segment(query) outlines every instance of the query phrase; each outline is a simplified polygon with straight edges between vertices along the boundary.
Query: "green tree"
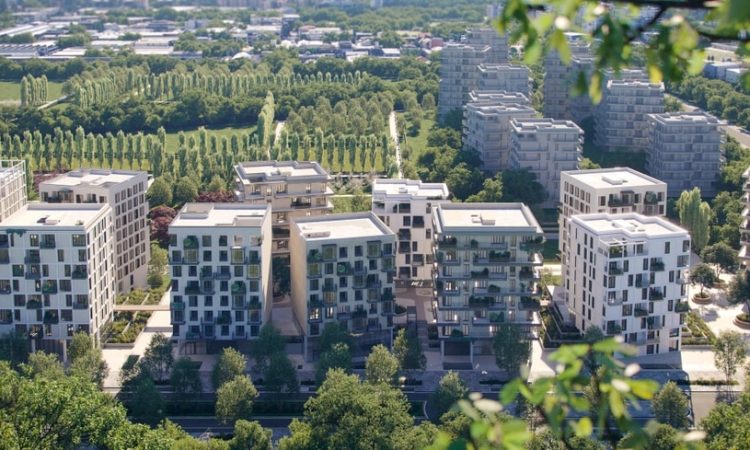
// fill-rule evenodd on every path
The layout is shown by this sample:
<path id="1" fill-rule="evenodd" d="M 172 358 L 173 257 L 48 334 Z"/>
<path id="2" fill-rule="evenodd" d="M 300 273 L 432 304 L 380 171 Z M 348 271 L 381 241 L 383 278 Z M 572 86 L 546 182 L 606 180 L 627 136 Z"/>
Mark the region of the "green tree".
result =
<path id="1" fill-rule="evenodd" d="M 396 357 L 392 355 L 390 351 L 383 345 L 375 345 L 372 349 L 366 361 L 365 370 L 365 378 L 367 382 L 375 384 L 382 383 L 390 384 L 394 382 L 399 367 L 399 363 Z"/>
<path id="2" fill-rule="evenodd" d="M 686 429 L 689 425 L 688 412 L 689 414 L 689 407 L 688 398 L 676 384 L 670 381 L 663 385 L 661 389 L 657 392 L 652 401 L 652 409 L 657 421 L 677 429 Z"/>
<path id="3" fill-rule="evenodd" d="M 67 356 L 70 361 L 74 361 L 91 351 L 94 347 L 94 343 L 92 337 L 86 333 L 82 332 L 76 332 L 72 337 L 67 348 Z"/>
<path id="4" fill-rule="evenodd" d="M 247 360 L 243 354 L 232 348 L 230 347 L 224 349 L 215 366 L 212 373 L 212 380 L 214 388 L 218 390 L 222 385 L 231 380 L 246 373 Z"/>
<path id="5" fill-rule="evenodd" d="M 194 201 L 198 195 L 198 187 L 193 179 L 188 177 L 184 177 L 177 181 L 174 187 L 173 197 L 175 204 L 182 204 Z"/>
<path id="6" fill-rule="evenodd" d="M 13 332 L 9 332 L 0 336 L 0 360 L 7 361 L 14 367 L 16 367 L 21 363 L 26 361 L 29 353 L 29 345 L 27 337 L 21 333 Z"/>
<path id="7" fill-rule="evenodd" d="M 151 208 L 162 205 L 171 205 L 173 200 L 172 188 L 164 178 L 159 177 L 152 183 L 147 192 L 147 196 Z"/>
<path id="8" fill-rule="evenodd" d="M 466 200 L 466 202 L 500 202 L 503 197 L 503 188 L 501 176 L 494 176 L 496 177 L 484 179 L 482 190 L 477 193 L 470 196 Z"/>
<path id="9" fill-rule="evenodd" d="M 701 423 L 700 428 L 706 433 L 705 442 L 707 450 L 720 450 L 749 448 L 750 442 L 750 394 L 744 392 L 736 402 L 730 403 L 718 402 Z"/>
<path id="10" fill-rule="evenodd" d="M 248 420 L 252 414 L 252 409 L 254 401 L 258 394 L 256 389 L 249 377 L 245 375 L 241 375 L 225 383 L 217 390 L 216 411 L 216 416 L 218 420 L 225 424 L 234 422 L 240 419 Z"/>
<path id="11" fill-rule="evenodd" d="M 157 424 L 163 420 L 165 416 L 165 403 L 153 380 L 149 376 L 139 375 L 132 385 L 131 399 L 128 404 L 130 414 L 136 421 L 153 426 Z"/>
<path id="12" fill-rule="evenodd" d="M 408 437 L 420 433 L 415 429 L 406 398 L 403 393 L 385 384 L 362 383 L 356 375 L 348 375 L 342 370 L 336 369 L 330 371 L 315 397 L 310 398 L 305 405 L 305 421 L 294 420 L 290 426 L 291 434 L 279 442 L 279 450 L 291 450 L 311 448 L 323 448 L 335 450 L 393 449 L 402 450 L 417 448 L 413 443 L 409 443 Z"/>
<path id="13" fill-rule="evenodd" d="M 32 378 L 37 377 L 41 377 L 50 380 L 58 380 L 65 377 L 65 371 L 63 366 L 56 354 L 51 354 L 40 351 L 30 354 L 27 362 L 22 365 L 22 372 L 27 376 Z"/>
<path id="14" fill-rule="evenodd" d="M 726 272 L 733 272 L 739 265 L 739 259 L 736 250 L 726 243 L 724 242 L 719 242 L 705 247 L 702 252 L 701 255 L 703 262 L 718 265 L 720 269 Z"/>
<path id="15" fill-rule="evenodd" d="M 296 370 L 288 356 L 284 351 L 278 351 L 268 357 L 268 363 L 265 367 L 263 374 L 265 389 L 271 392 L 299 392 L 299 384 Z"/>
<path id="16" fill-rule="evenodd" d="M 727 299 L 731 304 L 746 303 L 749 312 L 750 310 L 750 272 L 743 270 L 736 274 L 736 275 L 730 284 L 727 293 Z"/>
<path id="17" fill-rule="evenodd" d="M 196 364 L 187 357 L 180 357 L 174 364 L 170 378 L 170 383 L 174 392 L 177 394 L 178 399 L 186 399 L 195 394 L 200 394 L 202 391 L 202 385 L 198 368 Z"/>
<path id="18" fill-rule="evenodd" d="M 351 337 L 348 331 L 340 326 L 337 322 L 330 322 L 325 324 L 319 340 L 319 349 L 321 353 L 325 352 L 333 348 L 335 344 L 340 343 L 348 344 L 346 346 L 351 346 Z"/>
<path id="19" fill-rule="evenodd" d="M 229 450 L 272 450 L 272 434 L 271 430 L 265 429 L 257 421 L 236 420 L 234 427 L 233 437 L 229 442 Z"/>
<path id="20" fill-rule="evenodd" d="M 690 282 L 693 284 L 699 283 L 701 287 L 700 292 L 700 297 L 704 296 L 704 286 L 711 286 L 718 281 L 718 277 L 712 267 L 705 263 L 701 263 L 693 267 L 690 272 Z"/>
<path id="21" fill-rule="evenodd" d="M 460 400 L 465 398 L 468 394 L 468 390 L 465 384 L 457 372 L 450 371 L 442 377 L 436 390 L 432 396 L 431 401 L 432 410 L 436 417 L 441 417 L 449 411 Z"/>
<path id="22" fill-rule="evenodd" d="M 506 170 L 501 173 L 502 182 L 503 202 L 521 202 L 530 205 L 538 204 L 544 201 L 546 197 L 546 193 L 543 186 L 536 180 L 536 175 L 530 172 L 526 169 L 521 169 L 517 170 Z"/>
<path id="23" fill-rule="evenodd" d="M 531 355 L 531 343 L 518 326 L 512 324 L 502 323 L 498 325 L 497 330 L 493 339 L 493 348 L 495 355 L 496 364 L 500 369 L 508 371 L 510 373 L 517 373 L 522 365 L 526 363 Z"/>
<path id="24" fill-rule="evenodd" d="M 109 372 L 108 364 L 104 361 L 101 349 L 96 347 L 93 338 L 86 333 L 78 332 L 72 338 L 68 348 L 69 373 L 80 376 L 90 380 L 100 387 L 101 387 Z"/>
<path id="25" fill-rule="evenodd" d="M 734 331 L 724 331 L 719 334 L 714 344 L 714 365 L 724 373 L 728 385 L 738 368 L 742 366 L 746 357 L 746 347 L 742 335 Z"/>
<path id="26" fill-rule="evenodd" d="M 333 347 L 322 353 L 316 365 L 316 379 L 320 384 L 325 379 L 330 369 L 338 368 L 348 373 L 351 371 L 352 361 L 352 357 L 348 345 L 340 342 L 333 345 Z"/>
<path id="27" fill-rule="evenodd" d="M 161 381 L 166 380 L 174 363 L 171 340 L 161 333 L 154 334 L 147 348 L 144 353 L 141 363 L 143 367 L 155 381 Z"/>
<path id="28" fill-rule="evenodd" d="M 698 254 L 705 246 L 709 242 L 710 235 L 710 225 L 712 218 L 712 213 L 709 205 L 701 200 L 700 191 L 697 187 L 690 191 L 683 191 L 676 203 L 676 207 L 678 212 L 680 223 L 690 231 L 693 247 Z"/>
<path id="29" fill-rule="evenodd" d="M 286 343 L 284 338 L 278 330 L 270 323 L 265 323 L 261 328 L 258 338 L 251 344 L 252 355 L 255 360 L 256 365 L 261 372 L 265 367 L 271 355 L 284 351 Z"/>
<path id="30" fill-rule="evenodd" d="M 426 366 L 426 358 L 423 352 L 416 333 L 411 329 L 407 330 L 402 328 L 398 332 L 393 345 L 393 355 L 398 359 L 400 370 L 423 370 Z"/>

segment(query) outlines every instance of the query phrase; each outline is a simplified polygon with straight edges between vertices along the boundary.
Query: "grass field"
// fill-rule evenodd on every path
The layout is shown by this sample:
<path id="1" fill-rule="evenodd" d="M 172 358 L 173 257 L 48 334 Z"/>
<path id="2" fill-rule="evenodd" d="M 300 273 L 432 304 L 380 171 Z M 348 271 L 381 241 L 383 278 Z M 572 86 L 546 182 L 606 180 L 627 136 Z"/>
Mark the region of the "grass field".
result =
<path id="1" fill-rule="evenodd" d="M 20 82 L 14 82 L 0 81 L 0 101 L 6 101 L 13 100 L 20 101 Z M 48 82 L 48 99 L 53 100 L 62 96 L 62 83 L 56 82 Z"/>
<path id="2" fill-rule="evenodd" d="M 431 129 L 435 125 L 435 120 L 431 118 L 423 118 L 421 121 L 420 133 L 414 137 L 407 137 L 405 143 L 405 147 L 409 149 L 409 160 L 415 163 L 421 154 L 427 146 L 427 137 Z"/>
<path id="3" fill-rule="evenodd" d="M 255 131 L 255 126 L 251 126 L 249 127 L 229 127 L 217 129 L 207 129 L 209 136 L 214 135 L 220 140 L 224 135 L 228 138 L 235 133 L 249 134 Z M 171 151 L 176 151 L 179 145 L 178 132 L 174 132 L 170 133 L 167 133 L 166 142 L 166 150 Z M 184 131 L 184 132 L 187 141 L 192 134 L 197 139 L 198 129 L 188 130 Z"/>

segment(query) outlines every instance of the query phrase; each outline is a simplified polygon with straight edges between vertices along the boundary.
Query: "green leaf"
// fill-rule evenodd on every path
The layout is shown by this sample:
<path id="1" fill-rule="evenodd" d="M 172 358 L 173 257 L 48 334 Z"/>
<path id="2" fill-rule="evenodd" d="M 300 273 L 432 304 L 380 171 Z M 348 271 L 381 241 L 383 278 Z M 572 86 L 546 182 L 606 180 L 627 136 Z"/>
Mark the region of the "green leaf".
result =
<path id="1" fill-rule="evenodd" d="M 619 351 L 621 344 L 616 341 L 614 338 L 609 338 L 596 342 L 592 347 L 595 352 L 608 353 L 614 353 Z"/>
<path id="2" fill-rule="evenodd" d="M 501 403 L 507 405 L 513 402 L 517 397 L 519 393 L 519 387 L 522 381 L 518 378 L 516 378 L 511 381 L 505 385 L 500 393 L 500 399 Z"/>
<path id="3" fill-rule="evenodd" d="M 582 417 L 578 422 L 574 422 L 573 427 L 575 432 L 578 437 L 586 437 L 590 436 L 593 431 L 593 426 L 590 417 Z"/>
<path id="4" fill-rule="evenodd" d="M 641 399 L 649 399 L 653 398 L 654 394 L 658 389 L 658 385 L 655 381 L 651 380 L 636 380 L 630 379 L 627 381 L 631 388 L 632 393 L 636 396 Z"/>

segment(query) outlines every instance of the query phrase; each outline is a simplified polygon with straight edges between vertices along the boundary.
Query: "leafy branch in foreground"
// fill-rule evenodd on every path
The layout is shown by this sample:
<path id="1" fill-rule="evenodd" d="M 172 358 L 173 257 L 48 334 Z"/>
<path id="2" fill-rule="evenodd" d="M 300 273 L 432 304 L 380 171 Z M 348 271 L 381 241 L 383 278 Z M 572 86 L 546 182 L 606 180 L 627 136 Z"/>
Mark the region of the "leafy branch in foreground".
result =
<path id="1" fill-rule="evenodd" d="M 543 377 L 529 383 L 518 377 L 506 385 L 500 395 L 500 401 L 482 398 L 480 394 L 472 394 L 469 400 L 459 401 L 460 410 L 473 421 L 469 437 L 454 437 L 442 431 L 431 448 L 435 450 L 456 449 L 495 449 L 522 450 L 534 438 L 525 421 L 509 417 L 504 410 L 520 400 L 536 411 L 546 428 L 559 442 L 562 448 L 573 450 L 579 447 L 581 439 L 594 439 L 606 442 L 613 448 L 650 448 L 650 443 L 658 428 L 653 421 L 644 427 L 633 420 L 627 408 L 639 408 L 639 401 L 652 399 L 659 388 L 654 380 L 639 380 L 632 377 L 640 370 L 637 364 L 624 365 L 614 355 L 633 355 L 635 348 L 610 339 L 590 344 L 563 346 L 550 357 L 558 366 L 557 375 L 550 377 Z M 676 433 L 680 448 L 700 449 L 703 432 Z M 591 374 L 585 373 L 585 366 L 595 366 L 599 369 Z"/>

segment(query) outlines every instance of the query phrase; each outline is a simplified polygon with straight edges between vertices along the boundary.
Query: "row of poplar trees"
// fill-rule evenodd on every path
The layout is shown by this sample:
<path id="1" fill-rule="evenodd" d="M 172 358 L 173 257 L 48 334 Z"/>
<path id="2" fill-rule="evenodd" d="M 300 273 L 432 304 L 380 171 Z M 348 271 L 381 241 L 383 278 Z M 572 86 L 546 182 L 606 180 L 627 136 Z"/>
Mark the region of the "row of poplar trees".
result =
<path id="1" fill-rule="evenodd" d="M 38 78 L 31 75 L 27 75 L 22 78 L 20 86 L 20 97 L 21 105 L 25 107 L 30 106 L 37 106 L 47 102 L 48 94 L 48 81 L 46 76 L 44 75 Z"/>

